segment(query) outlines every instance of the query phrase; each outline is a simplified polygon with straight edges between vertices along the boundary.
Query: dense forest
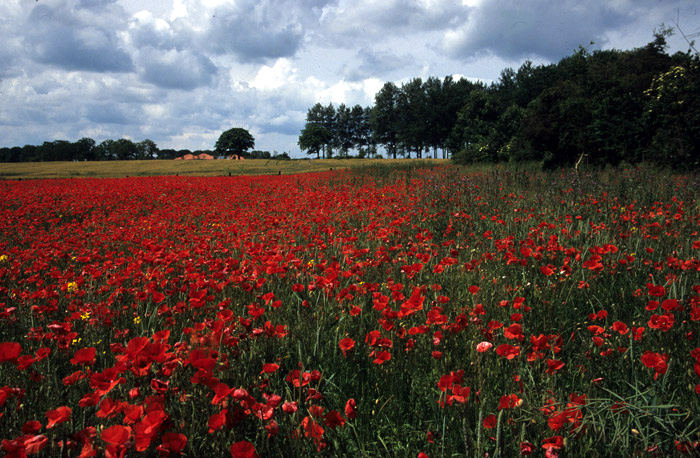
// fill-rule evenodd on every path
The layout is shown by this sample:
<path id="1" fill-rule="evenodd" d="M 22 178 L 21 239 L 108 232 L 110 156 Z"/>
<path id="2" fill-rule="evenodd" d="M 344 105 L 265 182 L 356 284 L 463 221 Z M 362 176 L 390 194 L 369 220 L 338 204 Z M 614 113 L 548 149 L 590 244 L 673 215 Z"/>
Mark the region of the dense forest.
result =
<path id="1" fill-rule="evenodd" d="M 490 85 L 464 79 L 414 78 L 399 87 L 388 81 L 377 94 L 373 107 L 324 106 L 317 104 L 310 108 L 298 144 L 308 155 L 346 157 L 354 150 L 361 157 L 376 157 L 380 145 L 388 157 L 451 157 L 459 163 L 515 161 L 538 161 L 547 168 L 585 163 L 593 165 L 646 162 L 677 168 L 697 168 L 700 164 L 700 63 L 697 52 L 667 54 L 666 37 L 672 32 L 665 30 L 654 34 L 654 40 L 645 46 L 631 50 L 600 50 L 591 52 L 583 47 L 555 64 L 537 66 L 528 61 L 516 70 L 509 68 L 502 71 L 499 79 Z"/>

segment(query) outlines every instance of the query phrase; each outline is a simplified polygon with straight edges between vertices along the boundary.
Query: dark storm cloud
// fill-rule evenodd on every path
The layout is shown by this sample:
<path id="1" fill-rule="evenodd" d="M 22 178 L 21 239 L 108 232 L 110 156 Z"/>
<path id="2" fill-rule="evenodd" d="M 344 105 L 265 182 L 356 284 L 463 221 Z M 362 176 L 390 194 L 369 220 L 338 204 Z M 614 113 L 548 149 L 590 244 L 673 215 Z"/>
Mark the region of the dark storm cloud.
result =
<path id="1" fill-rule="evenodd" d="M 205 56 L 188 51 L 178 51 L 174 50 L 166 51 L 147 48 L 140 51 L 140 56 L 138 60 L 141 75 L 144 81 L 166 89 L 178 89 L 189 90 L 210 84 L 217 69 L 210 59 Z"/>
<path id="2" fill-rule="evenodd" d="M 273 1 L 252 2 L 248 1 L 238 3 L 234 6 L 218 7 L 211 18 L 209 29 L 204 38 L 207 46 L 217 54 L 235 54 L 241 62 L 257 62 L 272 58 L 286 57 L 293 56 L 301 46 L 304 36 L 301 24 L 295 20 L 291 10 L 287 10 Z"/>
<path id="3" fill-rule="evenodd" d="M 37 4 L 29 15 L 26 25 L 25 45 L 29 48 L 31 57 L 38 62 L 53 65 L 68 70 L 82 70 L 100 72 L 125 72 L 133 70 L 133 62 L 120 41 L 115 29 L 85 22 L 72 8 L 55 8 L 42 4 Z"/>
<path id="4" fill-rule="evenodd" d="M 504 0 L 497 2 L 485 2 L 474 9 L 467 22 L 461 27 L 447 33 L 445 41 L 446 50 L 455 57 L 472 57 L 489 54 L 508 59 L 520 59 L 525 57 L 536 56 L 552 60 L 556 60 L 572 52 L 580 45 L 587 46 L 593 41 L 597 46 L 607 44 L 607 32 L 629 25 L 644 13 L 645 3 L 654 3 L 646 0 L 613 2 L 597 0 L 532 0 L 525 2 L 518 0 Z"/>

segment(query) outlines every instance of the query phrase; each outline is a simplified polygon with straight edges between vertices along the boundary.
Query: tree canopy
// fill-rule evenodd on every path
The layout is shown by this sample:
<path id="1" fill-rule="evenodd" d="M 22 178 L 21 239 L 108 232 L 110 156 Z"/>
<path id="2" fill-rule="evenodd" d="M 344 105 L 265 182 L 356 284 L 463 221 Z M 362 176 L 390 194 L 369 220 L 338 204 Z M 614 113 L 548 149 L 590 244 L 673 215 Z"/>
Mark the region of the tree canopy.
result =
<path id="1" fill-rule="evenodd" d="M 215 151 L 220 154 L 235 154 L 244 155 L 247 151 L 255 146 L 255 141 L 253 136 L 245 129 L 236 127 L 223 132 L 215 144 Z"/>
<path id="2" fill-rule="evenodd" d="M 117 140 L 107 139 L 98 144 L 91 138 L 84 137 L 75 142 L 64 140 L 47 141 L 40 145 L 25 145 L 24 147 L 0 148 L 0 162 L 30 162 L 53 161 L 87 161 L 120 160 L 171 159 L 176 156 L 168 156 L 167 150 L 160 150 L 152 140 L 148 139 L 135 143 L 128 139 L 122 138 Z"/>

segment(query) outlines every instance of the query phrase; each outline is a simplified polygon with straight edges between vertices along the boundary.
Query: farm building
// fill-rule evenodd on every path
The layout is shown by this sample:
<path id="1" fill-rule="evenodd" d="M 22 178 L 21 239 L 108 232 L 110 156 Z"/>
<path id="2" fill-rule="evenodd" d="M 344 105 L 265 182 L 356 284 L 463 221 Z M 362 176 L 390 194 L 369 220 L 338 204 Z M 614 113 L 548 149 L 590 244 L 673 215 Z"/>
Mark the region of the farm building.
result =
<path id="1" fill-rule="evenodd" d="M 176 157 L 175 160 L 212 160 L 216 159 L 211 155 L 206 153 L 201 153 L 203 154 L 196 155 L 190 154 L 186 154 L 180 157 Z"/>

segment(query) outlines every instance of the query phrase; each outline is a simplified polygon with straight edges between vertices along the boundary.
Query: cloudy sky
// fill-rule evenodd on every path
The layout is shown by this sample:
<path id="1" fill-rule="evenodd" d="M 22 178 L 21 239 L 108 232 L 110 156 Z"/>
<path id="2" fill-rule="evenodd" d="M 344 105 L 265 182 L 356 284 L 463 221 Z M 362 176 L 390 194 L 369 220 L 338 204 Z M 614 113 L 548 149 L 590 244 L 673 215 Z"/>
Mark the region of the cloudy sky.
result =
<path id="1" fill-rule="evenodd" d="M 370 105 L 377 90 L 387 81 L 401 82 L 417 77 L 454 75 L 491 82 L 508 66 L 516 68 L 527 58 L 537 63 L 555 62 L 578 47 L 630 49 L 650 42 L 655 28 L 678 21 L 685 34 L 700 32 L 700 0 L 148 0 L 0 0 L 0 135 L 0 146 L 39 144 L 45 140 L 93 138 L 99 142 L 107 138 L 153 139 L 161 148 L 211 149 L 222 131 L 232 127 L 245 127 L 256 137 L 256 148 L 301 155 L 296 143 L 307 109 L 316 102 Z M 689 48 L 678 33 L 670 41 L 672 52 Z"/>

